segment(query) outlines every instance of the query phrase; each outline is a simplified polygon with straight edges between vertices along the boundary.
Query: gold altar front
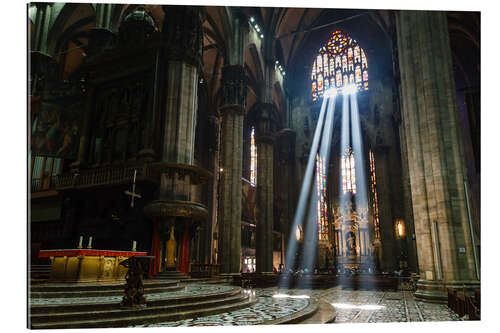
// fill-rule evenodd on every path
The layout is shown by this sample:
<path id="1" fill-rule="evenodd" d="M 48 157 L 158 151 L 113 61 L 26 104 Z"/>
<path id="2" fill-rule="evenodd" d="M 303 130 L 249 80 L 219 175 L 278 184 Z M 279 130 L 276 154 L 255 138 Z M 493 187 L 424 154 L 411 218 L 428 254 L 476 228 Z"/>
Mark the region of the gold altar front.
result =
<path id="1" fill-rule="evenodd" d="M 50 258 L 51 264 L 50 282 L 107 282 L 124 280 L 128 269 L 120 264 L 123 261 L 132 256 L 146 256 L 147 252 L 119 251 L 98 250 L 84 249 L 76 249 L 72 250 L 41 250 L 39 256 L 41 258 Z"/>

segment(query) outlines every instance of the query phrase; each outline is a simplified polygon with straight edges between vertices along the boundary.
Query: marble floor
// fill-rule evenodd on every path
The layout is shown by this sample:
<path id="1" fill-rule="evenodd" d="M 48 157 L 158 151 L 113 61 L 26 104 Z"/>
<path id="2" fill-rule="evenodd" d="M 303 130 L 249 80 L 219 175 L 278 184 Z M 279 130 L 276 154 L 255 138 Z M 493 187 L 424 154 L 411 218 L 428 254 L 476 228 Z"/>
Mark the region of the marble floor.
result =
<path id="1" fill-rule="evenodd" d="M 373 323 L 406 322 L 441 321 L 457 321 L 462 320 L 444 304 L 438 304 L 426 303 L 416 300 L 410 291 L 381 291 L 359 290 L 344 290 L 340 287 L 336 287 L 324 290 L 302 291 L 318 302 L 323 302 L 331 304 L 334 308 L 336 312 L 336 318 L 335 323 Z M 311 324 L 322 322 L 315 321 L 313 316 L 312 320 L 307 320 L 303 323 Z"/>
<path id="2" fill-rule="evenodd" d="M 344 290 L 340 287 L 336 287 L 322 290 L 308 290 L 304 289 L 280 290 L 273 288 L 260 288 L 245 290 L 251 298 L 257 297 L 257 303 L 243 309 L 219 314 L 172 322 L 143 325 L 141 327 L 203 326 L 227 326 L 256 325 L 286 317 L 305 309 L 309 304 L 314 303 L 320 304 L 316 314 L 302 323 L 311 324 L 324 323 L 326 318 L 331 318 L 333 305 L 336 313 L 335 323 L 360 323 L 442 321 L 457 321 L 461 319 L 443 304 L 424 303 L 416 300 L 410 291 L 378 291 Z M 183 290 L 146 295 L 148 299 L 166 299 L 180 296 L 209 294 L 227 291 L 235 287 L 225 285 L 189 284 Z M 84 303 L 117 302 L 121 301 L 122 296 L 110 296 L 106 297 L 29 299 L 30 305 Z"/>
<path id="3" fill-rule="evenodd" d="M 298 289 L 286 291 L 275 288 L 254 289 L 250 292 L 259 298 L 256 304 L 248 308 L 231 312 L 185 320 L 141 326 L 143 327 L 202 326 L 226 326 L 257 325 L 267 321 L 277 319 L 291 314 L 304 308 L 312 301 L 322 304 L 329 304 L 334 307 L 336 314 L 335 323 L 377 323 L 400 322 L 447 321 L 457 321 L 462 320 L 443 304 L 424 303 L 416 300 L 410 291 L 377 291 L 343 290 L 340 286 L 323 290 L 302 290 Z M 329 317 L 329 307 L 320 306 L 318 312 L 312 317 L 303 322 L 303 324 L 319 324 L 324 323 L 324 319 Z"/>
<path id="4" fill-rule="evenodd" d="M 251 306 L 240 310 L 213 315 L 171 322 L 159 323 L 136 326 L 134 327 L 168 327 L 191 326 L 235 326 L 256 325 L 275 320 L 291 315 L 306 308 L 309 304 L 309 298 L 278 294 L 276 289 L 270 288 L 268 289 L 246 290 L 244 291 L 249 294 L 251 298 L 258 297 L 257 302 Z"/>

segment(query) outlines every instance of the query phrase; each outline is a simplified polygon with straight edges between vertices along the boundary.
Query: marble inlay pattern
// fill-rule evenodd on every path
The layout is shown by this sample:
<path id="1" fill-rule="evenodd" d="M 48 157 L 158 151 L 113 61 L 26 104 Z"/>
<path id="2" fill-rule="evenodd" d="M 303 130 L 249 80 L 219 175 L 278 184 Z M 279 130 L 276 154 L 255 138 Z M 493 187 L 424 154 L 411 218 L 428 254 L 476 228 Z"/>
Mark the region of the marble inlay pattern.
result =
<path id="1" fill-rule="evenodd" d="M 444 304 L 424 303 L 415 299 L 410 291 L 384 291 L 344 290 L 340 287 L 336 287 L 322 290 L 309 290 L 305 289 L 281 290 L 274 288 L 260 288 L 244 291 L 251 297 L 258 297 L 258 302 L 246 308 L 224 313 L 171 322 L 142 325 L 137 327 L 207 326 L 221 326 L 254 325 L 282 318 L 288 316 L 304 309 L 312 302 L 322 301 L 332 304 L 336 311 L 336 323 L 363 322 L 406 322 L 429 321 L 456 321 L 461 319 Z M 151 294 L 146 295 L 148 299 L 166 299 L 185 296 L 196 296 L 230 291 L 234 287 L 226 285 L 194 284 L 189 284 L 183 290 Z M 121 301 L 121 296 L 99 297 L 29 299 L 30 305 L 95 303 L 117 303 Z M 284 294 L 295 297 L 273 298 L 273 294 Z"/>
<path id="2" fill-rule="evenodd" d="M 184 296 L 198 296 L 229 291 L 235 287 L 224 285 L 194 284 L 189 284 L 184 289 L 176 291 L 170 291 L 145 295 L 147 300 L 167 299 Z M 64 304 L 77 304 L 100 303 L 118 303 L 122 301 L 123 295 L 117 296 L 84 297 L 70 298 L 29 298 L 29 305 L 41 305 Z"/>
<path id="3" fill-rule="evenodd" d="M 236 326 L 261 324 L 264 322 L 279 319 L 305 309 L 309 304 L 309 300 L 305 298 L 274 298 L 270 295 L 274 292 L 272 288 L 268 288 L 259 290 L 251 296 L 259 295 L 257 303 L 244 309 L 219 314 L 172 322 L 159 323 L 136 326 L 134 327 L 166 327 L 189 326 Z"/>
<path id="4" fill-rule="evenodd" d="M 444 304 L 437 304 L 420 302 L 415 300 L 411 292 L 407 291 L 372 291 L 350 290 L 342 290 L 339 286 L 325 290 L 323 295 L 318 296 L 323 300 L 334 305 L 336 312 L 336 323 L 363 322 L 404 322 L 427 321 L 457 321 L 461 319 Z"/>

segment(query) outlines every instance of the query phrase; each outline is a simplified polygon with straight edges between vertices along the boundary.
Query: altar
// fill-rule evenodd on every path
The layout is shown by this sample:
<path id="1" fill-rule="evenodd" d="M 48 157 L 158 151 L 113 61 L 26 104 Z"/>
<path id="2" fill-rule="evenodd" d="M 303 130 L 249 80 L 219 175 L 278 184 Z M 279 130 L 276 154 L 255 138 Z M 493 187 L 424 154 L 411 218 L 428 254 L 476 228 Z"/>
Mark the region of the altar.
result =
<path id="1" fill-rule="evenodd" d="M 337 268 L 339 272 L 343 272 L 347 270 L 356 270 L 368 272 L 374 272 L 375 266 L 375 261 L 373 255 L 370 229 L 374 227 L 369 220 L 369 212 L 367 206 L 357 211 L 353 208 L 351 202 L 348 202 L 343 209 L 338 208 L 335 210 L 334 223 L 334 240 L 336 256 Z"/>
<path id="2" fill-rule="evenodd" d="M 50 281 L 55 282 L 107 282 L 124 280 L 128 269 L 119 263 L 133 256 L 146 256 L 147 252 L 82 249 L 60 249 L 58 250 L 42 250 L 38 253 L 40 258 L 50 258 L 51 266 Z"/>

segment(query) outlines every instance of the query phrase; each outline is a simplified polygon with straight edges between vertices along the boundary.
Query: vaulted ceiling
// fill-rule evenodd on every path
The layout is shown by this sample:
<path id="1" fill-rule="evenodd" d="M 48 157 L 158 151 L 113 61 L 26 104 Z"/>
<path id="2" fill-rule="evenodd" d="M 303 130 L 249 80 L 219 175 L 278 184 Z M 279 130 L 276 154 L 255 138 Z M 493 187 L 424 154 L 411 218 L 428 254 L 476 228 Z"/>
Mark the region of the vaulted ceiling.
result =
<path id="1" fill-rule="evenodd" d="M 336 29 L 345 29 L 364 47 L 370 58 L 370 53 L 377 54 L 382 50 L 390 49 L 390 41 L 394 26 L 392 12 L 385 10 L 327 9 L 318 8 L 230 7 L 205 6 L 205 21 L 203 25 L 205 33 L 203 41 L 203 69 L 202 78 L 206 83 L 211 102 L 217 104 L 221 68 L 228 62 L 228 49 L 233 33 L 231 25 L 233 16 L 238 15 L 249 18 L 254 17 L 264 31 L 267 45 L 271 45 L 273 59 L 278 59 L 291 74 L 304 73 L 300 78 L 305 78 L 312 63 L 311 59 L 327 39 L 330 33 Z M 95 4 L 58 4 L 56 15 L 53 19 L 49 36 L 49 53 L 66 55 L 64 71 L 75 71 L 83 57 L 83 51 L 75 51 L 74 55 L 67 51 L 84 47 L 89 43 L 85 38 L 78 37 L 79 32 L 95 27 Z M 456 49 L 454 56 L 458 69 L 465 73 L 470 73 L 479 68 L 470 68 L 471 58 L 477 65 L 480 59 L 474 59 L 474 48 L 479 48 L 479 14 L 452 12 L 448 14 L 452 47 Z M 263 57 L 259 44 L 245 50 L 245 64 L 251 81 L 255 82 L 262 77 Z M 112 10 L 111 29 L 117 31 L 122 17 L 139 5 L 115 5 Z M 165 16 L 160 5 L 145 5 L 145 9 L 151 14 L 160 30 Z M 253 103 L 259 93 L 251 85 L 249 93 L 249 102 Z M 464 74 L 464 80 L 472 84 L 476 81 L 471 74 Z M 283 94 L 280 84 L 274 95 Z M 33 25 L 33 14 L 30 10 L 30 25 Z M 386 62 L 385 66 L 392 69 L 392 64 Z M 62 61 L 59 55 L 56 60 Z"/>

